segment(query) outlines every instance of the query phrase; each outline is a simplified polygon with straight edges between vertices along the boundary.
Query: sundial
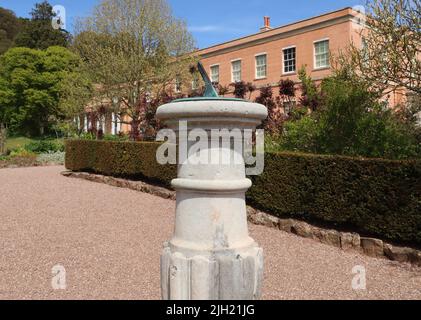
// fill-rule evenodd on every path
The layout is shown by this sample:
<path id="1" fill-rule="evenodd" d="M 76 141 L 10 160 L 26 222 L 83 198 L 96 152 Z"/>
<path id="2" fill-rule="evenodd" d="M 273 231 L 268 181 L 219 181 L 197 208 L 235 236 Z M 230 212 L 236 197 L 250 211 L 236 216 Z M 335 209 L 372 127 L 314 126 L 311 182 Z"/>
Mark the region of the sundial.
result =
<path id="1" fill-rule="evenodd" d="M 198 65 L 197 65 L 199 73 L 200 73 L 205 84 L 205 89 L 203 97 L 215 97 L 215 98 L 219 97 L 219 96 L 212 83 L 206 71 L 201 62 L 198 62 Z"/>
<path id="2" fill-rule="evenodd" d="M 173 103 L 179 102 L 194 101 L 213 100 L 234 101 L 238 101 L 247 102 L 247 100 L 235 98 L 220 97 L 217 92 L 212 83 L 202 63 L 198 61 L 197 67 L 200 74 L 205 84 L 205 88 L 203 96 L 201 97 L 186 98 L 178 99 L 174 100 Z"/>
<path id="3" fill-rule="evenodd" d="M 202 64 L 198 62 L 198 69 L 205 84 L 204 96 L 177 100 L 159 107 L 156 114 L 157 118 L 166 124 L 171 133 L 168 138 L 176 136 L 176 149 L 173 142 L 163 145 L 168 151 L 179 152 L 177 167 L 177 178 L 171 181 L 171 185 L 176 191 L 176 201 L 174 234 L 170 241 L 166 242 L 161 257 L 161 288 L 162 298 L 168 300 L 250 300 L 259 298 L 263 276 L 263 251 L 249 235 L 247 224 L 247 213 L 245 199 L 245 191 L 253 184 L 246 176 L 246 169 L 242 151 L 234 146 L 250 144 L 244 132 L 253 130 L 268 116 L 267 108 L 263 105 L 240 99 L 220 97 L 213 86 Z M 256 156 L 256 170 L 263 167 Z M 233 136 L 235 141 L 233 146 L 232 141 Z M 198 136 L 200 141 L 195 141 Z"/>

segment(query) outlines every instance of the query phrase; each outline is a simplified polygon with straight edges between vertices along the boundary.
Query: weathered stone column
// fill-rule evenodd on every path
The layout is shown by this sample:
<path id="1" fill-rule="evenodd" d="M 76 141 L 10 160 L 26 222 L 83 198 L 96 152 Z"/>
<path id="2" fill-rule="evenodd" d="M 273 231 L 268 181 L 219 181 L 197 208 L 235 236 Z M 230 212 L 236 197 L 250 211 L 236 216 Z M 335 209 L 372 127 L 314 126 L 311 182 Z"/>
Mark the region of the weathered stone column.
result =
<path id="1" fill-rule="evenodd" d="M 217 146 L 215 142 L 220 138 L 212 134 L 212 130 L 229 129 L 254 129 L 267 115 L 267 109 L 261 105 L 241 100 L 218 98 L 181 99 L 162 106 L 157 110 L 157 117 L 165 122 L 172 129 L 177 132 L 180 148 L 185 147 L 190 150 L 197 141 L 191 141 L 183 146 L 183 138 L 190 134 L 200 136 L 204 129 L 207 134 L 207 150 L 200 150 L 200 154 L 209 155 L 208 159 L 220 159 L 228 155 L 229 162 L 198 163 L 193 154 L 178 163 L 178 178 L 171 182 L 177 193 L 175 230 L 173 238 L 165 244 L 161 259 L 161 282 L 163 299 L 179 300 L 212 299 L 259 299 L 263 272 L 263 257 L 262 250 L 248 234 L 245 193 L 252 183 L 246 178 L 243 157 L 234 146 L 235 142 Z M 187 124 L 187 130 L 179 130 L 180 121 Z"/>

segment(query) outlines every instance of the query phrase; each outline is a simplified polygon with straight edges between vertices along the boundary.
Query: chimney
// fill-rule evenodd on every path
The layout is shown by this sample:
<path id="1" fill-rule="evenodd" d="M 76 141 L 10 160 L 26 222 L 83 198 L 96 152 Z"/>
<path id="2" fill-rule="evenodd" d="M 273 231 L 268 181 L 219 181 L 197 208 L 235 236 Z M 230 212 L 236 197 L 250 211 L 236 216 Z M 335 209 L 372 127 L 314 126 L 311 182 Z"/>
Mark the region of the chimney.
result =
<path id="1" fill-rule="evenodd" d="M 268 16 L 264 16 L 264 26 L 260 28 L 261 33 L 262 32 L 267 31 L 272 29 L 272 27 L 270 25 L 270 17 Z"/>

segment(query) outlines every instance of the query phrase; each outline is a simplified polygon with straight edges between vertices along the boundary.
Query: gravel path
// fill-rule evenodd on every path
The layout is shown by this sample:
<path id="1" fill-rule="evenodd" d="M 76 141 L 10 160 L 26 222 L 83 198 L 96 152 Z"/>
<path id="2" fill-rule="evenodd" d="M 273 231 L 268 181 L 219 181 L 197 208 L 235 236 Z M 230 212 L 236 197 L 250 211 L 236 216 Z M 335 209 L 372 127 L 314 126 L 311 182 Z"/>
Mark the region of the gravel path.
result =
<path id="1" fill-rule="evenodd" d="M 138 192 L 60 176 L 63 167 L 37 167 L 39 168 L 0 169 L 0 299 L 160 299 L 159 259 L 162 243 L 171 237 L 174 219 L 174 202 Z M 344 252 L 339 249 L 262 226 L 250 226 L 251 235 L 265 250 L 265 262 L 264 299 L 421 299 L 421 269 L 361 255 L 355 252 Z M 352 270 L 355 265 L 365 266 L 367 276 L 367 290 L 356 291 L 351 288 Z M 67 290 L 53 290 L 51 285 L 53 265 L 62 264 L 66 270 Z"/>

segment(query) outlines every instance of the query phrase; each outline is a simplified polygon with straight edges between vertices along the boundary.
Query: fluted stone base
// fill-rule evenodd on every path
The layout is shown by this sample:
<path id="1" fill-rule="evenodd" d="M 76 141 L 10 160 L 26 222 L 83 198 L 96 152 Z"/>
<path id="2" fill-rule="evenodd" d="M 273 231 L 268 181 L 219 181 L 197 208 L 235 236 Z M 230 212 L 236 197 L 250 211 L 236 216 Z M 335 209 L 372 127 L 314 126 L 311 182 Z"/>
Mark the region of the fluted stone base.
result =
<path id="1" fill-rule="evenodd" d="M 170 245 L 166 245 L 161 256 L 161 274 L 162 298 L 165 300 L 252 300 L 260 298 L 263 273 L 263 250 L 256 245 L 246 249 L 236 250 L 220 250 L 208 253 L 188 256 L 180 252 L 172 252 Z"/>

